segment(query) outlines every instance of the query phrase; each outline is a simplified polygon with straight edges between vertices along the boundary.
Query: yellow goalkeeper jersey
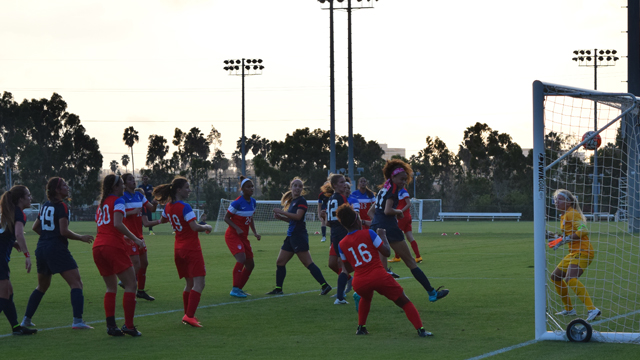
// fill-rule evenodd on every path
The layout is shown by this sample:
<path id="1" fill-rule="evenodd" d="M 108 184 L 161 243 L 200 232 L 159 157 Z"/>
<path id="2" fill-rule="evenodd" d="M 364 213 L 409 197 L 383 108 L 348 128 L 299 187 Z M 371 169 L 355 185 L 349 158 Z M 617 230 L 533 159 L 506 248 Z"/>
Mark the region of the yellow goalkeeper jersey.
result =
<path id="1" fill-rule="evenodd" d="M 561 227 L 565 235 L 570 235 L 575 234 L 580 236 L 580 240 L 574 240 L 569 243 L 570 252 L 573 253 L 581 252 L 586 254 L 590 257 L 594 257 L 594 250 L 589 241 L 589 235 L 583 215 L 578 211 L 570 207 L 561 217 L 562 222 Z"/>

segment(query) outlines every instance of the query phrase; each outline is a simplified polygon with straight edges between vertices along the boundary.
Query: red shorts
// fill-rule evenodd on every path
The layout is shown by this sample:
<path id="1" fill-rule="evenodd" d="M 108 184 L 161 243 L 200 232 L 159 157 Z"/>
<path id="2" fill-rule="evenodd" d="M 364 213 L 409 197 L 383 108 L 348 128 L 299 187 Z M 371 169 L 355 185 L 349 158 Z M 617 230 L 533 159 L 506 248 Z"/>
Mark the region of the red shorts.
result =
<path id="1" fill-rule="evenodd" d="M 406 216 L 401 219 L 398 219 L 398 226 L 400 229 L 401 230 L 406 233 L 407 232 L 412 231 L 412 218 L 409 216 L 404 215 Z"/>
<path id="2" fill-rule="evenodd" d="M 354 290 L 363 298 L 371 300 L 373 296 L 373 292 L 375 291 L 393 301 L 395 301 L 403 295 L 403 289 L 393 277 L 382 269 L 363 277 L 363 276 L 356 274 L 353 278 L 352 284 Z"/>
<path id="3" fill-rule="evenodd" d="M 225 241 L 230 251 L 234 255 L 241 253 L 245 253 L 247 259 L 253 259 L 254 256 L 252 250 L 251 245 L 247 237 L 242 237 L 237 234 L 233 228 L 228 228 L 225 234 Z"/>
<path id="4" fill-rule="evenodd" d="M 127 254 L 127 255 L 131 256 L 138 255 L 140 254 L 140 250 L 138 246 L 131 240 L 125 236 L 124 239 L 126 244 Z"/>
<path id="5" fill-rule="evenodd" d="M 335 246 L 330 245 L 330 254 L 328 255 L 333 256 L 337 256 L 339 255 L 335 252 L 334 247 Z"/>
<path id="6" fill-rule="evenodd" d="M 108 276 L 121 273 L 129 268 L 133 266 L 130 258 L 127 254 L 125 250 L 117 247 L 107 246 L 99 246 L 93 248 L 93 255 L 94 261 L 99 271 L 101 276 Z"/>
<path id="7" fill-rule="evenodd" d="M 174 254 L 174 258 L 179 277 L 180 278 L 192 278 L 206 275 L 206 271 L 202 251 L 198 250 L 175 249 Z"/>

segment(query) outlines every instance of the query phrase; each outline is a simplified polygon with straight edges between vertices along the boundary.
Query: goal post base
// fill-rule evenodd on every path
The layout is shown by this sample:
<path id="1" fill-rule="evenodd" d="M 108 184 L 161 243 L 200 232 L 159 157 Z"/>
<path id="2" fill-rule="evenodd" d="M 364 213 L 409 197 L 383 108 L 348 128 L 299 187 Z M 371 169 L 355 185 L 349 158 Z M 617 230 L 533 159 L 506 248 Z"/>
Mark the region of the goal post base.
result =
<path id="1" fill-rule="evenodd" d="M 590 340 L 591 341 L 607 343 L 625 343 L 640 344 L 640 333 L 605 332 L 592 331 L 594 332 Z M 548 331 L 540 335 L 536 340 L 541 341 L 563 341 L 568 342 L 569 340 L 566 335 L 566 331 Z"/>

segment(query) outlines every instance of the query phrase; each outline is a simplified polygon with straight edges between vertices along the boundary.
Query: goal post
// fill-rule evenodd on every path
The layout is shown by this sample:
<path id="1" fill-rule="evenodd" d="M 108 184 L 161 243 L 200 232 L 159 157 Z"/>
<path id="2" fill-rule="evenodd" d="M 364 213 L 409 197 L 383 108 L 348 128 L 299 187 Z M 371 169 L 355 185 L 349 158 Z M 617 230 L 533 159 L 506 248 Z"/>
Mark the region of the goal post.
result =
<path id="1" fill-rule="evenodd" d="M 567 340 L 565 333 L 567 325 L 577 316 L 555 315 L 566 307 L 549 276 L 568 252 L 568 244 L 553 251 L 547 245 L 549 234 L 561 234 L 560 213 L 553 203 L 553 193 L 559 189 L 566 189 L 576 196 L 587 221 L 586 225 L 595 256 L 579 278 L 596 307 L 602 311 L 601 315 L 590 322 L 593 332 L 591 339 L 595 341 L 640 343 L 640 241 L 638 221 L 640 217 L 639 185 L 640 165 L 637 155 L 637 148 L 640 131 L 636 98 L 633 94 L 608 93 L 534 81 L 533 85 L 534 235 L 535 337 L 539 340 Z M 587 309 L 571 289 L 567 291 L 578 318 L 587 319 Z"/>

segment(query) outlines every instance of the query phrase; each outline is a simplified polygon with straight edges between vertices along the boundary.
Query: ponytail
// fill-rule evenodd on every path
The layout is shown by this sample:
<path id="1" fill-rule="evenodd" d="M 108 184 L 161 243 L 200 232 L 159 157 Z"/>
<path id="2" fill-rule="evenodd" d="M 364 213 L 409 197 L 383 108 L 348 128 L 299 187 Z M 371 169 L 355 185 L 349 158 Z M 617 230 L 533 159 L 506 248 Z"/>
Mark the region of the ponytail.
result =
<path id="1" fill-rule="evenodd" d="M 7 229 L 12 233 L 14 232 L 15 218 L 15 210 L 17 206 L 20 199 L 27 195 L 27 190 L 26 186 L 20 185 L 15 185 L 9 190 L 4 193 L 0 198 L 0 228 Z"/>
<path id="2" fill-rule="evenodd" d="M 169 184 L 164 184 L 156 186 L 153 191 L 153 198 L 163 205 L 169 202 L 174 202 L 176 197 L 177 190 L 183 187 L 188 181 L 185 177 L 178 176 Z"/>

